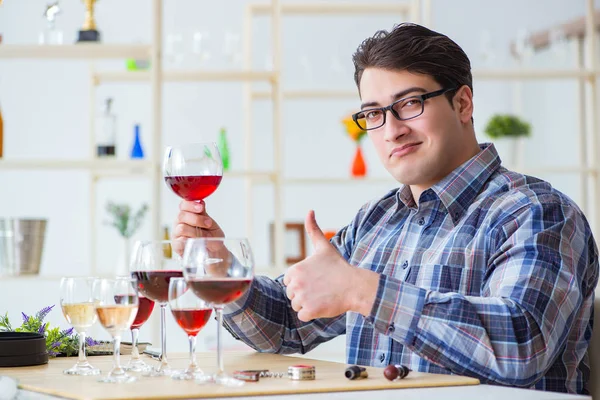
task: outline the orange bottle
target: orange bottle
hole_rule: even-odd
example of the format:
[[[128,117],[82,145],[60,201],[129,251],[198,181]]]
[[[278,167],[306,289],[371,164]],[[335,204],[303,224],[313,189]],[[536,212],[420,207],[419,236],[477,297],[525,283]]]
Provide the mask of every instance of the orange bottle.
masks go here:
[[[4,157],[3,156],[3,139],[4,141],[3,132],[3,121],[1,109],[0,107],[0,158]]]

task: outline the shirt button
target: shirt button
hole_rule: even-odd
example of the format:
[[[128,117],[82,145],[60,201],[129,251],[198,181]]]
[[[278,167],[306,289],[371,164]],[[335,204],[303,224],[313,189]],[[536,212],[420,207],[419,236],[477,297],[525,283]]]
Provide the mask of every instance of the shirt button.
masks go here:
[[[421,226],[423,226],[425,223],[425,219],[422,217],[418,220],[418,224]]]
[[[389,327],[388,330],[388,334],[390,334],[394,333],[395,329],[393,322]]]
[[[381,353],[379,359],[381,363],[383,363],[385,359],[385,354],[383,353]]]
[[[406,259],[405,262],[402,264],[402,268],[405,269],[408,267],[408,262]]]

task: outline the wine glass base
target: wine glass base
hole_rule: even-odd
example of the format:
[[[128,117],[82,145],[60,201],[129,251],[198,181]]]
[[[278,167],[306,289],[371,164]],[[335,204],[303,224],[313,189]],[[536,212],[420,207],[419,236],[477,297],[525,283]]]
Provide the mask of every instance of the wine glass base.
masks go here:
[[[122,366],[124,370],[130,372],[148,372],[152,370],[153,368],[152,366],[146,363],[142,360],[131,360],[126,366]]]
[[[90,376],[98,375],[101,373],[100,369],[96,368],[91,365],[87,361],[82,363],[78,363],[71,368],[63,371],[63,374],[69,375]]]
[[[115,376],[110,376],[104,377],[98,380],[98,382],[107,383],[131,383],[137,381],[137,378],[133,376],[129,375],[117,375]]]
[[[213,379],[209,376],[205,375],[201,370],[198,369],[193,371],[187,370],[181,370],[173,371],[171,378],[175,380],[195,380],[198,382],[205,381],[209,381]]]
[[[171,369],[170,365],[165,367],[157,368],[153,368],[147,371],[143,372],[142,371],[142,376],[147,377],[161,377],[165,376],[169,377],[173,375],[175,371]]]
[[[244,385],[245,383],[244,381],[237,379],[225,374],[221,374],[219,375],[217,374],[212,376],[212,381],[217,384],[222,386],[231,387],[239,387]]]

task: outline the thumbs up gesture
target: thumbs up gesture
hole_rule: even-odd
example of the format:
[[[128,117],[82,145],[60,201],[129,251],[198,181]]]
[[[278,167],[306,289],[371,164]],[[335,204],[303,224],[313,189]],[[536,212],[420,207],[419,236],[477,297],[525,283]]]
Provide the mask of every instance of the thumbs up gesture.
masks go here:
[[[298,318],[302,321],[309,321],[316,318],[334,317],[349,311],[364,312],[368,314],[370,310],[368,300],[372,306],[376,294],[379,275],[371,271],[363,270],[350,265],[346,261],[326,238],[316,222],[314,211],[309,211],[305,223],[305,227],[315,252],[304,260],[290,267],[285,274],[284,281],[287,296],[291,301],[292,308],[298,313]]]

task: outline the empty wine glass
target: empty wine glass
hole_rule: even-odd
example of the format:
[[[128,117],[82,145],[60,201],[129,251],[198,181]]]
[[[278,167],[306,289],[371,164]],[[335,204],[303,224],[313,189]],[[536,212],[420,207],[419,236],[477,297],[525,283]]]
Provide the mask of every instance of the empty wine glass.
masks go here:
[[[128,371],[139,372],[148,372],[153,368],[142,360],[139,354],[138,345],[139,330],[144,323],[149,319],[154,308],[154,301],[141,295],[138,295],[139,304],[137,313],[130,329],[132,337],[132,350],[130,362],[123,368]]]
[[[237,300],[248,290],[254,276],[254,259],[249,242],[244,238],[239,239],[231,238],[199,238],[186,240],[183,261],[185,279],[190,289],[200,298],[211,304],[215,310],[217,322],[217,348],[218,370],[213,379],[216,383],[226,386],[241,386],[244,382],[227,375],[224,370],[222,354],[222,340],[221,336],[222,312],[224,305]]]
[[[166,348],[166,307],[168,303],[168,295],[169,283],[172,278],[183,277],[183,273],[181,269],[180,256],[172,250],[172,241],[137,241],[134,246],[131,259],[130,268],[131,277],[137,279],[138,290],[141,295],[155,302],[160,306],[161,340],[161,350],[160,363],[155,369],[143,374],[149,376],[170,376],[172,371],[167,359]]]
[[[138,311],[138,298],[137,283],[135,279],[124,277],[113,279],[98,279],[94,281],[93,288],[93,294],[95,310],[100,323],[109,333],[113,338],[114,343],[113,352],[113,367],[106,377],[99,380],[100,382],[111,383],[127,383],[135,381],[135,377],[128,374],[120,365],[120,349],[121,337],[124,331],[128,330],[132,324]]]
[[[60,302],[62,311],[67,321],[78,333],[79,354],[77,363],[71,368],[63,371],[64,374],[71,375],[96,375],[100,374],[100,370],[90,365],[86,357],[85,351],[86,331],[96,322],[97,318],[92,299],[92,289],[94,277],[62,277],[60,285]]]
[[[193,292],[188,290],[188,286],[186,282],[183,278],[175,278],[170,280],[169,287],[169,303],[171,311],[177,323],[186,333],[189,341],[190,361],[189,366],[184,370],[175,372],[172,376],[173,379],[182,380],[190,380],[195,379],[199,381],[205,381],[209,380],[197,364],[195,355],[196,337],[202,328],[207,324],[212,313],[212,308],[208,303],[196,296]]]

